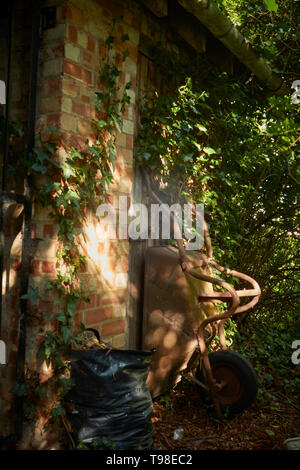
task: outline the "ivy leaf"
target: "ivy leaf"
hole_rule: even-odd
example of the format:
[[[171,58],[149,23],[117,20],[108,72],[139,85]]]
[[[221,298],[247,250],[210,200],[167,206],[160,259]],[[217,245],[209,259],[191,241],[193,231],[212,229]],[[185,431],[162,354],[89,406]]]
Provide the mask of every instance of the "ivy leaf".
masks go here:
[[[45,386],[42,386],[38,385],[35,390],[37,394],[38,394],[40,398],[44,398],[46,395],[47,390]]]
[[[66,412],[62,405],[58,403],[55,403],[52,408],[51,412],[51,416],[54,418],[56,418],[60,416],[64,416]]]
[[[202,132],[207,133],[207,128],[204,126],[198,123],[197,124],[196,122],[195,127]]]
[[[189,162],[193,161],[193,153],[187,153],[189,154],[184,154],[183,157],[184,161],[188,162],[189,160]]]
[[[26,299],[30,300],[35,306],[37,304],[40,298],[38,291],[39,291],[38,287],[36,288],[31,287],[33,286],[29,286],[28,293],[21,296],[21,299]]]
[[[209,147],[204,147],[203,149],[205,153],[209,155],[216,154],[216,152],[213,148]]]
[[[62,167],[63,173],[65,178],[67,179],[71,176],[74,176],[75,175],[74,170],[70,167],[72,166],[67,165],[63,165]]]
[[[62,314],[56,316],[56,320],[59,322],[64,323],[66,322],[66,316]]]
[[[106,40],[105,43],[107,46],[111,46],[114,42],[115,39],[114,36],[110,35]]]
[[[61,331],[62,329],[63,341],[66,344],[68,344],[73,335],[69,327],[67,326],[62,326]]]
[[[264,2],[266,6],[268,9],[268,10],[277,12],[278,8],[278,3],[277,5],[276,0],[264,0]]]
[[[126,58],[130,56],[130,54],[128,49],[127,49],[123,52],[122,57],[123,63],[126,59]]]
[[[10,393],[12,393],[18,396],[19,397],[24,396],[28,391],[28,387],[26,383],[22,383],[20,384],[16,383],[10,391]]]

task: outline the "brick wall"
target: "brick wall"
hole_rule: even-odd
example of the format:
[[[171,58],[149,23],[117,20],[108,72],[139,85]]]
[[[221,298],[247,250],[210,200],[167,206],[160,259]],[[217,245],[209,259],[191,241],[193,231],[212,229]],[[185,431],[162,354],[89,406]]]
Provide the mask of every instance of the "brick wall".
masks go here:
[[[129,34],[128,48],[131,55],[123,66],[120,81],[121,86],[130,79],[133,85],[130,91],[131,103],[127,108],[124,116],[122,133],[117,135],[117,158],[114,173],[114,182],[109,190],[110,200],[118,210],[118,195],[129,196],[132,188],[133,142],[135,111],[135,95],[137,51],[139,36],[138,25],[134,23],[135,16],[128,7],[131,2],[118,7],[116,2],[74,0],[65,3],[57,9],[57,27],[44,32],[41,53],[38,102],[38,128],[45,135],[50,125],[56,125],[62,132],[64,142],[79,147],[83,146],[85,137],[93,141],[93,133],[91,127],[91,119],[95,118],[95,96],[99,83],[99,62],[106,54],[105,41],[111,30],[111,18],[123,15],[123,21],[117,25],[116,35]],[[77,305],[76,323],[83,321],[87,326],[97,328],[104,340],[117,347],[125,347],[126,314],[129,244],[128,240],[104,240],[98,237],[97,219],[94,214],[90,214],[85,233],[88,243],[82,243],[83,252],[87,255],[87,266],[80,278],[86,294],[91,299],[91,303]],[[37,237],[42,238],[33,261],[32,283],[43,286],[44,280],[52,277],[55,270],[55,261],[56,229],[44,210],[36,206],[34,217]],[[123,45],[117,41],[118,53]]]
[[[150,13],[134,0],[115,1],[111,0],[49,0],[48,5],[57,6],[57,23],[55,27],[44,31],[40,48],[37,93],[37,111],[36,130],[45,140],[49,135],[49,129],[53,124],[61,130],[64,142],[79,148],[83,146],[86,138],[94,140],[90,122],[94,116],[95,93],[99,84],[99,60],[106,55],[105,40],[111,32],[111,20],[122,16],[122,20],[117,22],[115,34],[118,38],[127,33],[129,37],[128,46],[130,55],[122,65],[121,86],[131,80],[132,87],[130,91],[131,101],[124,114],[122,132],[116,134],[117,156],[114,171],[114,180],[108,191],[110,201],[118,211],[119,196],[125,196],[129,203],[131,198],[134,178],[134,141],[137,117],[138,50],[141,33],[150,37],[155,41],[163,39],[165,32]],[[74,328],[82,321],[89,327],[97,328],[104,340],[119,348],[135,346],[128,341],[128,326],[134,324],[128,321],[129,296],[134,290],[129,288],[130,241],[103,239],[99,234],[99,225],[94,213],[90,213],[81,242],[82,251],[87,257],[87,267],[81,275],[81,282],[86,295],[91,299],[90,303],[77,304]],[[32,253],[31,268],[29,283],[33,287],[38,287],[42,299],[35,310],[31,305],[31,311],[40,313],[27,326],[26,361],[29,369],[36,365],[36,351],[45,329],[43,315],[55,312],[52,296],[45,288],[47,282],[55,276],[57,240],[57,228],[37,199],[33,206],[32,236],[35,241]],[[11,409],[12,396],[9,391],[14,383],[15,358],[17,353],[18,323],[18,294],[21,238],[17,224],[14,231],[9,230],[6,246],[7,254],[5,306],[5,320],[0,337],[8,343],[9,365],[1,369],[0,403],[2,416],[0,435],[7,435],[13,431]],[[58,438],[43,430],[45,416],[41,413],[37,422],[27,430],[20,448],[45,448]],[[52,373],[44,363],[40,370],[40,377],[45,381]],[[26,107],[16,104],[14,112],[16,116],[26,115]],[[20,46],[26,44],[27,28],[22,37],[18,39]],[[117,55],[121,53],[123,45],[117,40],[116,47]],[[22,78],[22,69],[16,75]],[[61,148],[61,158],[65,157]],[[45,326],[52,327],[51,323]]]

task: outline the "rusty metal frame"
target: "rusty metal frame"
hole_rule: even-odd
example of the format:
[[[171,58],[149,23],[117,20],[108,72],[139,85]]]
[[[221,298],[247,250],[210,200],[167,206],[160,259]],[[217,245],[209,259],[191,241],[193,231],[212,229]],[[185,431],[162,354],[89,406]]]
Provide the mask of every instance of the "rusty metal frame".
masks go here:
[[[211,283],[225,289],[228,292],[222,292],[216,291],[211,295],[207,295],[199,297],[199,301],[227,302],[229,306],[228,310],[220,314],[216,314],[206,318],[201,323],[198,329],[194,333],[197,337],[206,377],[207,385],[203,384],[190,374],[191,366],[183,374],[187,373],[191,379],[204,388],[209,390],[215,406],[217,413],[221,415],[221,408],[217,394],[225,384],[218,384],[213,375],[208,355],[208,342],[204,336],[204,331],[207,326],[214,327],[214,323],[218,325],[218,333],[222,350],[227,348],[225,338],[224,326],[227,319],[233,315],[247,311],[255,306],[259,299],[261,292],[259,284],[252,278],[245,274],[219,265],[214,258],[211,241],[207,224],[204,219],[204,241],[207,253],[207,256],[202,254],[203,260],[196,266],[192,266],[187,257],[185,250],[181,232],[177,221],[174,216],[161,201],[152,189],[148,174],[142,166],[141,171],[143,175],[150,198],[161,206],[173,222],[175,238],[178,246],[181,266],[183,271],[197,279]],[[218,271],[227,275],[233,276],[250,283],[253,289],[237,290],[227,282],[216,277],[212,277],[204,274],[197,269],[210,265]],[[254,297],[250,301],[245,304],[240,306],[240,299],[243,297]]]

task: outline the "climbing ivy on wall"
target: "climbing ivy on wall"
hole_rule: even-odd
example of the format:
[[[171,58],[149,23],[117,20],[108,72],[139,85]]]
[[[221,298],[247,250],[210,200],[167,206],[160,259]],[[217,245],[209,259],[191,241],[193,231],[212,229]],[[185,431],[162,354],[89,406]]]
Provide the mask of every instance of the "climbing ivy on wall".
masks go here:
[[[40,145],[34,149],[29,159],[23,162],[29,175],[35,180],[42,178],[42,182],[36,189],[36,200],[50,210],[49,214],[59,229],[57,236],[59,244],[56,254],[57,261],[56,278],[47,283],[47,287],[54,299],[54,314],[43,315],[43,320],[50,326],[45,332],[44,337],[39,346],[36,358],[40,361],[45,361],[53,366],[53,377],[40,385],[37,371],[30,371],[26,384],[16,384],[13,390],[16,394],[25,396],[25,411],[28,417],[33,417],[39,398],[43,398],[47,393],[48,386],[55,387],[56,396],[50,415],[53,420],[65,414],[65,410],[61,403],[65,394],[73,386],[69,378],[66,359],[70,347],[81,344],[78,333],[74,328],[75,307],[79,301],[89,302],[80,286],[80,274],[86,264],[86,258],[81,251],[79,237],[86,222],[89,211],[96,213],[96,207],[105,200],[107,187],[113,181],[112,177],[116,155],[115,140],[117,131],[121,131],[122,117],[130,100],[128,93],[131,83],[127,82],[123,88],[119,83],[121,73],[120,66],[116,65],[117,61],[124,62],[129,53],[126,48],[119,58],[114,48],[115,37],[111,34],[106,41],[106,58],[101,61],[99,71],[99,89],[96,93],[96,112],[97,118],[92,121],[94,135],[93,144],[86,140],[85,148],[67,147],[63,144],[57,129],[50,129],[52,136],[56,134],[54,142],[41,140]],[[40,296],[37,288],[30,287],[28,294],[24,297],[30,300],[33,306],[38,303]],[[121,39],[124,44],[129,38],[124,34]],[[83,331],[86,327],[81,323],[80,327]]]

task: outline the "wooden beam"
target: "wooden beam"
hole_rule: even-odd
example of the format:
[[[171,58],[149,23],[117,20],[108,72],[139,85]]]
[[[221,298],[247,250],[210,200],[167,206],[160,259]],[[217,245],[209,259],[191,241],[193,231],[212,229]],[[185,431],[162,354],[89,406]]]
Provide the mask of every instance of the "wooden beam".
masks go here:
[[[171,25],[176,32],[194,49],[199,53],[205,52],[206,48],[206,34],[205,29],[197,20],[194,16],[188,13],[182,8],[178,4],[178,7],[175,3],[169,11],[169,16]]]
[[[167,0],[141,0],[141,4],[142,2],[148,10],[149,9],[155,16],[160,17],[166,17],[168,14],[168,5]]]

